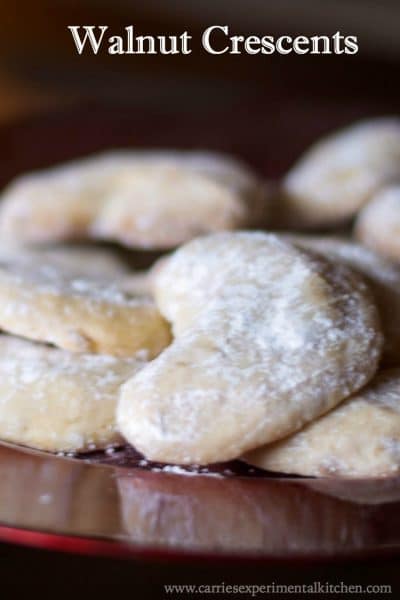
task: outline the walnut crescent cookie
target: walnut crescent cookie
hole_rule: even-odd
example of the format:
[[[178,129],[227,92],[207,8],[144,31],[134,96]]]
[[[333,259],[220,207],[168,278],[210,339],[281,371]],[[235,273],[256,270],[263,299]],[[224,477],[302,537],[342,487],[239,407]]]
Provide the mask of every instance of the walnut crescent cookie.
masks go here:
[[[251,172],[242,164],[222,155],[207,153],[172,152],[163,154],[148,154],[135,164],[111,192],[91,229],[92,235],[101,239],[117,240],[125,246],[165,249],[177,246],[195,237],[213,231],[230,230],[265,222],[267,203],[264,199],[264,188]]]
[[[272,471],[311,476],[374,477],[397,475],[400,470],[400,369],[390,369],[379,373],[370,384],[337,407],[308,425],[304,429],[277,443],[257,449],[245,455],[244,460],[253,465]]]
[[[357,239],[366,246],[374,250],[389,259],[396,262],[400,262],[400,186],[394,186],[384,189],[379,192],[360,212],[355,223],[354,234]]]
[[[326,258],[338,261],[358,271],[365,279],[374,297],[380,316],[384,338],[383,355],[382,359],[385,366],[400,366],[400,267],[369,249],[349,240],[327,236],[323,237],[300,235],[289,235],[284,238],[305,249],[314,251]]]
[[[202,233],[248,226],[265,219],[266,197],[265,187],[249,168],[233,158],[215,153],[190,151],[127,151],[105,153],[17,178],[4,190],[0,213],[0,232],[5,236],[27,242],[38,243],[85,238],[112,240],[132,247],[160,249],[173,247]]]
[[[137,272],[133,272],[127,263],[119,257],[117,253],[105,248],[79,244],[61,245],[30,246],[7,243],[3,240],[0,244],[0,260],[9,260],[13,262],[24,262],[50,265],[65,272],[72,274],[77,277],[83,277],[118,280],[122,280],[128,277],[134,278]]]
[[[310,148],[289,171],[282,181],[282,195],[280,202],[281,226],[310,227],[333,226],[350,220],[365,203],[383,186],[400,180],[400,118],[392,117],[385,117],[372,120],[363,121],[325,137]]]
[[[87,238],[88,228],[95,218],[104,201],[104,197],[111,186],[115,184],[121,171],[128,168],[129,161],[128,157],[129,153],[119,152],[110,152],[100,154],[18,176],[3,190],[0,211],[0,232],[2,236],[24,243],[47,243]]]
[[[128,294],[147,296],[152,296],[151,278],[150,280],[151,270],[147,267],[137,268],[132,265],[143,263],[142,257],[128,249],[123,249],[122,254],[109,248],[92,245],[70,244],[72,245],[60,244],[61,245],[32,246],[26,247],[26,252],[20,255],[13,254],[9,257],[13,260],[30,261],[36,258],[47,265],[51,265],[67,274],[73,276],[99,280],[112,283]],[[2,254],[0,249],[0,263]]]
[[[105,248],[79,244],[63,245],[27,246],[0,243],[0,261],[9,261],[13,263],[28,264],[36,263],[38,267],[47,266],[61,271],[66,275],[73,277],[80,277],[111,282],[118,285],[123,291],[131,294],[151,296],[151,271],[144,269],[134,270],[130,265],[136,256],[131,257],[126,255],[120,256],[118,252]],[[129,249],[123,252],[130,253]]]
[[[49,451],[81,451],[103,447],[122,442],[115,424],[115,407],[120,385],[142,366],[142,362],[133,358],[116,358],[111,356],[86,354],[80,355],[6,335],[0,335],[0,438],[7,441]]]
[[[161,312],[172,324],[175,340],[156,359],[123,385],[117,411],[117,419],[122,435],[150,460],[182,464],[193,463],[204,464],[230,460],[259,445],[282,438],[333,407],[368,381],[376,370],[381,351],[382,340],[376,308],[363,281],[345,267],[334,265],[298,249],[276,236],[255,232],[239,232],[212,235],[192,241],[176,251],[155,275],[154,295]]]
[[[170,341],[171,337],[169,325],[158,311],[152,298],[147,295],[127,293],[117,284],[113,284],[106,280],[96,280],[74,276],[61,271],[50,264],[39,265],[35,262],[14,263],[0,260],[0,328],[7,332],[37,341],[51,343],[68,351],[126,356],[141,355],[151,358],[157,355]]]

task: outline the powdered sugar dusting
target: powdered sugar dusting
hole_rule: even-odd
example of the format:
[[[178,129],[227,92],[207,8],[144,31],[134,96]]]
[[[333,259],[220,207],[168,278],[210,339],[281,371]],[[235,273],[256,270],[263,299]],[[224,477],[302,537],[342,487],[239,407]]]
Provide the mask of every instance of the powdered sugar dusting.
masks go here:
[[[400,267],[396,265],[369,249],[356,243],[343,239],[331,237],[323,237],[290,235],[286,238],[303,248],[315,251],[327,258],[333,259],[349,266],[362,274],[371,290],[378,308],[384,335],[384,361],[386,366],[395,366],[399,364],[400,358]]]
[[[143,363],[134,358],[125,359],[102,355],[78,355],[13,337],[2,335],[0,339],[0,437],[6,440],[38,448],[66,453],[107,447],[121,441],[115,422],[115,408],[120,385],[142,367]]]
[[[279,442],[256,450],[246,455],[245,460],[254,465],[272,471],[318,476],[377,477],[392,475],[400,472],[400,368],[380,372],[369,385],[320,418],[308,425],[302,430]]]
[[[36,260],[30,261],[26,257],[22,262],[9,260],[0,263],[0,325],[5,331],[39,341],[44,341],[74,352],[101,353],[122,356],[132,356],[138,353],[147,354],[152,357],[158,354],[170,341],[169,327],[156,308],[153,300],[147,295],[140,293],[134,294],[126,291],[119,285],[108,280],[98,280],[75,276],[68,272],[60,269],[55,265],[46,263],[39,265]]]
[[[229,460],[247,449],[284,436],[333,406],[369,380],[376,368],[382,344],[375,308],[362,281],[344,267],[339,267],[296,249],[278,237],[259,233],[217,234],[196,240],[176,252],[155,276],[155,294],[162,313],[172,322],[176,339],[159,357],[123,386],[118,413],[119,424],[126,438],[151,460],[184,464],[192,462],[203,463]]]

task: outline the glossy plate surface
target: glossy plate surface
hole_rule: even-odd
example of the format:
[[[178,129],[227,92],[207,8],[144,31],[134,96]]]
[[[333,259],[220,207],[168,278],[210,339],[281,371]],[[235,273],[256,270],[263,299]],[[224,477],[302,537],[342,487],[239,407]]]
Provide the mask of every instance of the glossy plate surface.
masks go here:
[[[109,464],[101,463],[100,453],[92,458],[74,459],[37,452],[10,445],[0,445],[0,538],[81,552],[132,555],[151,553],[164,553],[172,556],[209,555],[281,558],[334,557],[391,553],[400,549],[400,478],[380,480],[347,480],[274,477],[257,473],[241,474],[237,464],[216,467],[208,473],[175,473],[173,468],[145,465],[133,451],[121,450],[103,457]],[[13,533],[13,527],[23,531]],[[64,540],[53,536],[67,536]]]

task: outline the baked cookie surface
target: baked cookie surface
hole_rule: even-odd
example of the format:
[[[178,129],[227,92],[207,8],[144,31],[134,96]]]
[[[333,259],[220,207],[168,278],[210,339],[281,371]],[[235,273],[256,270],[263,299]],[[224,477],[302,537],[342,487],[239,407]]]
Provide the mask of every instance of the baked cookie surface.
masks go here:
[[[37,341],[51,343],[61,348],[74,352],[98,353],[119,356],[132,356],[139,353],[152,357],[158,354],[170,341],[170,331],[169,326],[161,315],[150,297],[142,294],[141,289],[136,295],[126,292],[122,287],[107,280],[106,281],[77,277],[50,264],[38,264],[36,260],[17,262],[3,260],[0,264],[0,327],[6,332]]]
[[[386,117],[361,122],[327,136],[312,146],[287,173],[283,180],[283,195],[281,205],[282,218],[288,226],[295,228],[315,228],[340,224],[352,218],[362,206],[366,204],[380,188],[400,179],[400,119],[393,117]]]
[[[355,237],[363,244],[385,257],[395,262],[400,263],[400,186],[393,186],[391,187],[382,189],[360,212],[356,220],[354,230]]]
[[[210,231],[248,226],[265,218],[266,203],[263,198],[263,188],[258,178],[246,166],[230,157],[215,153],[187,151],[125,151],[121,150],[98,155],[16,178],[4,191],[0,213],[0,233],[21,241],[36,243],[88,238],[112,240],[128,246],[153,249],[173,247],[196,236]]]
[[[115,358],[110,356],[89,354],[77,355],[59,349],[0,334],[0,438],[6,441],[55,452],[74,452],[106,447],[112,444],[121,443],[121,437],[117,430],[115,422],[115,409],[120,385],[144,364],[139,360]]]
[[[376,308],[365,285],[357,276],[342,266],[336,266],[298,249],[274,235],[244,232],[211,235],[191,242],[177,251],[154,273],[155,298],[162,314],[172,323],[175,340],[161,355],[123,386],[117,412],[119,426],[126,439],[149,459],[163,462],[204,464],[237,458],[243,451],[283,437],[334,406],[369,380],[377,368],[382,342]]]
[[[400,469],[400,368],[380,372],[370,384],[334,409],[308,425],[304,429],[281,441],[255,450],[244,457],[246,462],[268,470],[310,476],[373,477],[396,475]]]
[[[382,359],[385,366],[400,366],[400,267],[372,250],[350,240],[326,236],[289,235],[285,238],[302,248],[314,251],[323,256],[334,261],[338,261],[354,269],[364,277],[373,295],[379,312],[384,338],[383,355]]]

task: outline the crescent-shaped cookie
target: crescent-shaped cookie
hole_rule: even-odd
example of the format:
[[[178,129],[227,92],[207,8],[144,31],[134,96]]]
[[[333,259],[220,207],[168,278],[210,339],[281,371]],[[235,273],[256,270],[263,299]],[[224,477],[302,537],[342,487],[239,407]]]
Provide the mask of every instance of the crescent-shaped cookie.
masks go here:
[[[88,354],[79,355],[14,337],[1,334],[0,339],[0,438],[6,441],[55,452],[75,452],[105,447],[122,441],[115,422],[115,409],[120,385],[144,364],[137,359]]]
[[[400,369],[380,372],[370,384],[324,416],[307,425],[304,429],[281,441],[255,450],[244,457],[246,462],[268,470],[310,476],[375,477],[397,475],[400,470]]]
[[[117,416],[120,429],[127,440],[149,459],[163,462],[204,464],[231,459],[252,448],[282,438],[331,408],[367,382],[375,372],[380,357],[382,342],[377,312],[366,285],[358,276],[347,269],[300,250],[276,236],[259,233],[242,232],[217,234],[195,240],[177,250],[154,274],[154,295],[161,312],[172,324],[175,338],[170,346],[122,387]]]
[[[134,247],[153,249],[173,247],[198,235],[212,231],[232,229],[265,221],[267,205],[264,198],[264,187],[251,170],[233,158],[215,153],[187,151],[131,151],[127,150],[104,153],[53,168],[22,176],[11,182],[4,192],[0,209],[0,231],[3,236],[24,242],[39,243],[76,239],[106,239]]]

